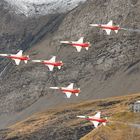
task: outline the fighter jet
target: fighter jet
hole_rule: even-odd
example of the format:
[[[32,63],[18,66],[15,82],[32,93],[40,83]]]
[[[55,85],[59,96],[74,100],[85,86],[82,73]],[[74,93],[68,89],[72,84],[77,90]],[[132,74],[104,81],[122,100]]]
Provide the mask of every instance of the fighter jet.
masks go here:
[[[90,46],[90,42],[85,42],[84,44],[84,37],[82,37],[77,41],[60,41],[60,43],[64,44],[73,45],[71,46],[76,47],[77,51],[80,52],[82,48],[85,48],[87,51],[91,45]]]
[[[101,28],[106,31],[107,35],[110,35],[111,31],[115,31],[117,34],[119,29],[120,30],[121,29],[119,25],[113,25],[113,21],[111,19],[111,22],[110,20],[108,24],[90,24],[90,26],[97,27]]]
[[[73,86],[74,88],[74,83],[72,83],[67,87],[49,87],[52,89],[58,89],[64,93],[65,93],[67,98],[70,98],[72,94],[76,94],[74,95],[78,96],[80,92],[80,88],[74,89]]]
[[[101,112],[97,112],[97,114],[93,116],[76,116],[79,118],[83,118],[81,119],[87,120],[92,122],[95,128],[97,128],[99,124],[100,123],[101,123],[105,126],[107,122],[107,118],[103,119],[99,116],[101,116]]]
[[[61,66],[63,66],[63,62],[61,61],[57,61],[56,63],[56,56],[54,56],[49,60],[32,60],[32,62],[35,62],[45,64],[47,67],[48,65],[49,70],[52,71],[53,71],[54,67],[58,67],[58,69],[61,69]]]
[[[27,65],[28,60],[30,60],[29,56],[25,55],[21,55],[23,54],[23,50],[21,50],[16,54],[0,54],[1,57],[5,57],[10,58],[15,61],[16,65],[19,65],[20,63],[20,61],[24,61]]]

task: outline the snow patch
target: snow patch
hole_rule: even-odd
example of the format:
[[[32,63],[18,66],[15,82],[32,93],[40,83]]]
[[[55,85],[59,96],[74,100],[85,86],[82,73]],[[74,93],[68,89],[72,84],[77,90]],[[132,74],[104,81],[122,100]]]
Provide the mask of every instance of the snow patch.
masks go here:
[[[41,15],[43,15],[55,13],[60,13],[64,12],[69,11],[78,6],[80,2],[84,2],[87,0],[4,0],[6,1],[11,5],[12,5],[17,13],[22,13],[27,16],[31,16],[36,14]]]

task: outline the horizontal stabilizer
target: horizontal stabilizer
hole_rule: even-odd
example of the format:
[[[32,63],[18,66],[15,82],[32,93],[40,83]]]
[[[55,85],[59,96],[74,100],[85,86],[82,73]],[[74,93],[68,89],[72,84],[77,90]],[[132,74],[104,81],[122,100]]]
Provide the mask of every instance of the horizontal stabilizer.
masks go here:
[[[74,94],[77,96],[79,96],[79,93]]]
[[[103,125],[106,126],[106,123],[104,121]]]
[[[58,69],[61,69],[61,66],[58,66]]]
[[[27,64],[29,62],[26,60],[24,60],[25,64]]]
[[[115,30],[116,35],[118,32],[118,30]]]

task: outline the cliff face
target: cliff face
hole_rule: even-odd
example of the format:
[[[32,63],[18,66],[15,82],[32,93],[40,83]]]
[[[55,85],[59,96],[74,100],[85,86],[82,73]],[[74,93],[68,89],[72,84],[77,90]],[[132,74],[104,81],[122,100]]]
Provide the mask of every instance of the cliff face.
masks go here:
[[[3,125],[11,123],[28,116],[33,113],[50,107],[54,107],[63,103],[68,103],[97,98],[102,98],[119,95],[137,92],[140,90],[139,81],[140,83],[139,72],[140,68],[139,59],[140,50],[139,43],[139,39],[140,35],[139,30],[132,30],[135,29],[140,29],[140,19],[139,15],[140,1],[123,0],[125,1],[117,0],[88,0],[88,1],[67,13],[43,16],[43,17],[26,18],[22,15],[13,15],[7,11],[3,21],[0,24],[6,25],[6,28],[1,29],[4,34],[7,32],[12,43],[15,43],[11,49],[11,43],[7,42],[7,35],[2,37],[5,44],[1,47],[3,52],[16,52],[11,50],[18,46],[25,49],[32,59],[49,59],[52,55],[56,55],[58,60],[62,60],[65,64],[61,70],[56,70],[52,73],[48,71],[46,67],[40,64],[33,64],[29,62],[27,65],[23,64],[18,67],[12,64],[7,68],[2,75],[0,83],[0,111],[2,115],[1,119],[2,123],[4,119],[3,114],[16,114],[12,117],[7,119]],[[81,87],[81,93],[78,98],[73,97],[69,100],[65,99],[63,94],[56,91],[49,90],[48,86],[67,86],[70,82],[74,82],[77,87]],[[90,27],[89,26],[90,23],[107,23],[110,19],[114,20],[115,24],[120,24],[121,27],[130,29],[127,31],[120,30],[118,34],[112,32],[112,36],[107,36],[102,30]],[[83,49],[81,53],[77,53],[75,49],[69,46],[62,45],[58,42],[61,40],[78,40],[81,35],[84,36],[86,41],[90,41],[92,45],[88,51]],[[5,65],[5,61],[10,61],[4,59],[4,63],[2,60],[2,66]],[[8,49],[3,49],[6,44]]]

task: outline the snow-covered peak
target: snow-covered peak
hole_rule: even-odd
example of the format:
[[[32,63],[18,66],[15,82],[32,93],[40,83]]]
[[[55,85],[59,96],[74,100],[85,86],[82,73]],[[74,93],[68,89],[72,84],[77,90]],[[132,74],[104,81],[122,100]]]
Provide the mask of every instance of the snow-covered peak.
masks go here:
[[[26,15],[26,16],[30,16],[35,14],[42,15],[56,13],[60,13],[65,12],[71,10],[77,6],[80,2],[84,2],[87,0],[4,0],[6,1],[13,6],[17,13],[22,13]]]

